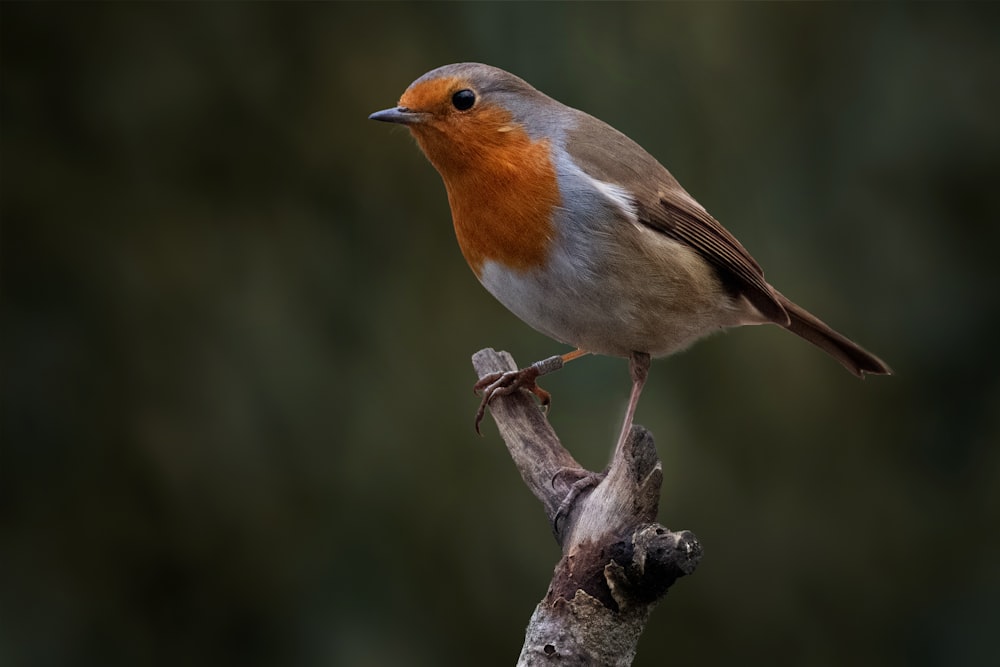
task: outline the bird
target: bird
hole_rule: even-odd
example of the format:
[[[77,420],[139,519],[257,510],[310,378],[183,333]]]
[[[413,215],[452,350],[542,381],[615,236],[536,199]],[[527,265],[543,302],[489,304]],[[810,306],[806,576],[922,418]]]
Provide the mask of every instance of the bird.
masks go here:
[[[653,358],[668,356],[719,330],[746,325],[774,324],[796,334],[829,354],[855,376],[892,374],[888,365],[780,293],[765,280],[761,267],[735,237],[707,212],[651,154],[609,124],[547,96],[514,74],[489,65],[469,62],[445,65],[425,73],[405,89],[396,106],[372,113],[370,119],[406,126],[444,182],[459,248],[478,280],[503,305],[532,328],[575,350],[549,357],[524,368],[485,376],[473,387],[483,395],[476,417],[476,430],[492,397],[528,389],[547,407],[551,397],[535,380],[588,353],[628,359],[632,387],[615,453],[623,450]]]

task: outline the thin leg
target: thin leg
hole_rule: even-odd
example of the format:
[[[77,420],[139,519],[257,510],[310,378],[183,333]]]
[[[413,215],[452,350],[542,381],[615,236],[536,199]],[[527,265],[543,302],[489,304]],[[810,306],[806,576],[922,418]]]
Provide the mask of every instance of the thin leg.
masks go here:
[[[625,418],[620,435],[615,448],[613,459],[617,458],[622,451],[632,425],[637,404],[644,385],[646,381],[651,362],[650,354],[642,352],[633,352],[629,359],[629,369],[633,384]]]
[[[564,364],[583,356],[589,354],[589,352],[582,349],[578,349],[573,351],[560,355],[562,360]]]
[[[541,376],[558,370],[570,361],[589,353],[585,350],[578,349],[562,355],[556,355],[534,363],[520,370],[488,374],[479,380],[473,387],[474,392],[483,391],[483,397],[475,418],[475,429],[479,433],[479,425],[485,413],[486,408],[493,396],[498,395],[507,395],[519,389],[526,389],[532,392],[539,400],[543,407],[547,408],[551,401],[551,395],[536,384],[536,379]]]

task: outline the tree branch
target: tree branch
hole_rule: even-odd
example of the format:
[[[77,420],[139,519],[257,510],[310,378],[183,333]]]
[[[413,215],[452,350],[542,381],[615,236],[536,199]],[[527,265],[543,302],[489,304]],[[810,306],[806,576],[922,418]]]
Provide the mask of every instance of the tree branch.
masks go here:
[[[656,523],[663,471],[651,434],[639,425],[633,427],[622,456],[612,462],[606,473],[594,473],[581,467],[566,450],[528,392],[520,391],[504,396],[495,396],[488,406],[510,454],[528,488],[541,502],[562,552],[547,593],[531,617],[518,664],[524,666],[568,664],[631,665],[638,640],[653,607],[677,578],[693,572],[701,556],[701,546],[689,531],[675,533]],[[485,348],[473,356],[474,367],[480,378],[492,372],[517,370],[511,355]]]

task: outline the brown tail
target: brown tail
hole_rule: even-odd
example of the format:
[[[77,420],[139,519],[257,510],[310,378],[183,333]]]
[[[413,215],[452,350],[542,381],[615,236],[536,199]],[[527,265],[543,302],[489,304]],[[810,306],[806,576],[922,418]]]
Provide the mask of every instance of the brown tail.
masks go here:
[[[859,377],[863,377],[864,373],[883,375],[892,374],[892,370],[882,361],[830,327],[807,311],[775,291],[779,301],[789,315],[790,319],[787,329],[827,352],[850,371]]]

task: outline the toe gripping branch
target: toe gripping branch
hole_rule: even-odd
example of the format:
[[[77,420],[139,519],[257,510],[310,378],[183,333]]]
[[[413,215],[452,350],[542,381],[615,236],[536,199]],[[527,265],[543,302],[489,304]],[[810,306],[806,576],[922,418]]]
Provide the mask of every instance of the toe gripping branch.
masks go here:
[[[511,456],[529,490],[541,501],[563,554],[544,599],[538,604],[529,624],[519,664],[546,664],[555,657],[576,664],[629,664],[651,609],[677,579],[694,571],[701,557],[701,545],[689,531],[673,532],[656,522],[663,471],[651,434],[640,426],[633,427],[622,449],[603,474],[584,469],[562,445],[543,414],[525,392],[507,391],[494,390],[482,409],[488,405]],[[474,354],[473,365],[488,389],[508,374],[518,375],[540,364],[519,371],[509,354],[488,349]]]
[[[564,358],[560,355],[555,355],[532,364],[522,369],[492,372],[482,376],[473,388],[474,393],[482,392],[482,399],[475,417],[475,428],[477,433],[481,435],[479,426],[485,414],[486,409],[493,397],[510,395],[520,389],[526,389],[537,397],[543,408],[547,409],[551,402],[551,394],[537,385],[536,381],[538,377],[561,369],[565,363]]]

